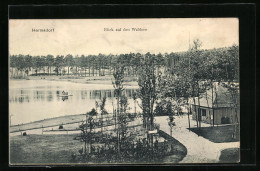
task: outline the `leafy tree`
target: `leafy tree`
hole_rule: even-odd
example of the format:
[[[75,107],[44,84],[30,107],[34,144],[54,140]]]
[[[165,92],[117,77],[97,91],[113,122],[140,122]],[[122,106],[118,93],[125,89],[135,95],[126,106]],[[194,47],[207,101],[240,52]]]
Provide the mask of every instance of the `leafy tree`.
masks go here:
[[[139,96],[141,100],[142,101],[140,106],[143,112],[143,119],[144,125],[147,129],[148,130],[153,130],[154,128],[154,104],[157,98],[157,92],[156,90],[157,86],[155,72],[155,68],[154,59],[155,55],[153,55],[148,52],[141,61],[141,66],[143,66],[139,68],[138,75],[139,95]],[[148,134],[148,138],[151,146],[153,141],[153,136]]]
[[[50,76],[51,72],[51,67],[54,66],[54,57],[55,56],[51,55],[48,54],[46,58],[46,62],[48,67],[48,73]]]
[[[108,114],[107,110],[105,108],[106,101],[106,97],[103,97],[100,104],[97,105],[100,107],[101,115],[101,120],[100,118],[101,124],[101,131],[103,135],[103,115],[104,115]]]
[[[67,54],[69,55],[66,55],[65,60],[66,65],[68,68],[67,67],[68,72],[68,76],[69,74],[70,69],[74,64],[73,56],[71,54]]]
[[[202,45],[202,43],[200,39],[197,38],[193,40],[192,50],[198,50]]]
[[[35,71],[37,77],[37,75],[38,71],[43,67],[41,58],[39,57],[41,56],[37,56],[32,58],[33,67]]]
[[[124,90],[123,86],[124,78],[124,74],[125,68],[124,64],[119,61],[115,67],[114,70],[113,74],[114,80],[112,83],[114,88],[115,96],[117,100],[117,104],[116,115],[115,119],[116,119],[115,123],[119,122],[118,121],[118,117],[120,116],[121,109],[120,102],[122,95],[122,91]],[[119,127],[117,127],[117,137],[118,141],[117,146],[118,153],[120,153],[120,140]]]
[[[14,73],[13,69],[16,68],[17,68],[17,56],[15,55],[10,55],[10,59],[9,63],[10,67],[12,70],[11,77],[14,77]]]
[[[128,119],[127,114],[127,108],[129,104],[128,105],[128,100],[126,96],[122,95],[120,99],[120,112],[118,118],[118,126],[119,134],[120,146],[124,146],[125,145],[127,141],[127,137],[126,136],[128,132],[127,129],[127,117]]]
[[[27,76],[28,76],[30,69],[31,71],[32,63],[32,56],[28,55],[26,55],[24,59],[26,71]]]
[[[40,67],[44,72],[45,75],[45,68],[47,65],[46,57],[45,56],[41,56],[40,59],[40,63],[41,67]]]
[[[57,55],[54,61],[55,71],[58,77],[59,74],[59,72],[61,76],[61,71],[64,65],[64,56],[62,56],[58,55],[58,57]]]

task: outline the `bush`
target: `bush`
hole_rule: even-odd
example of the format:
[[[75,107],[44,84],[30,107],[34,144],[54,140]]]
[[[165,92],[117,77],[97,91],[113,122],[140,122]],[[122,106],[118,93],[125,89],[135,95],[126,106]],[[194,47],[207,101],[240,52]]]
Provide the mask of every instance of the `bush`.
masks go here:
[[[162,101],[163,102],[156,103],[156,107],[154,113],[156,116],[165,116],[174,115],[174,113],[172,109],[172,104],[170,102]]]
[[[91,116],[96,116],[98,114],[96,110],[93,108],[90,112],[86,113]]]

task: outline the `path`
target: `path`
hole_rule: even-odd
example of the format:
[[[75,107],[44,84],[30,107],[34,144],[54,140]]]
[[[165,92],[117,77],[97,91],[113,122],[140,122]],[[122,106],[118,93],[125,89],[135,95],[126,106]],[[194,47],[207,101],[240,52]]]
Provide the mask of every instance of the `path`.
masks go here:
[[[228,148],[238,148],[239,146],[239,142],[221,143],[214,143],[192,132],[187,129],[188,125],[188,122],[187,115],[183,115],[185,116],[176,116],[175,119],[176,126],[174,126],[172,132],[172,136],[185,146],[187,149],[187,154],[185,158],[179,163],[214,163],[219,162],[219,158],[221,153],[221,150]],[[159,124],[160,124],[160,129],[170,135],[170,130],[167,119],[169,117],[165,116],[161,116],[163,117],[156,117],[156,118],[155,122]],[[195,127],[197,123],[193,120],[191,120],[191,127]],[[206,124],[202,123],[202,127],[208,126],[210,125]]]

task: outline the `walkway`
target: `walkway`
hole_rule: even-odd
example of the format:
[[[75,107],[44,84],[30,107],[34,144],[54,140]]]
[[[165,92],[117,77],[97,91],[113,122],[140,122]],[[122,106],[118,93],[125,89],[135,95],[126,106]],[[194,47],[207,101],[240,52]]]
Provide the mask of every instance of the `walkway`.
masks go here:
[[[188,122],[187,115],[183,115],[185,116],[176,116],[175,119],[176,126],[174,126],[172,132],[172,136],[185,146],[187,149],[187,154],[185,158],[179,163],[215,163],[219,162],[219,158],[221,153],[221,150],[228,148],[239,148],[239,142],[221,143],[214,143],[192,132],[187,129],[188,125]],[[165,116],[161,116],[163,117],[156,117],[156,118],[155,122],[159,124],[160,124],[160,129],[170,135],[170,128],[168,125],[167,117]],[[193,120],[191,120],[191,127],[195,127],[197,123]],[[202,128],[203,127],[210,126],[207,124],[201,123]]]

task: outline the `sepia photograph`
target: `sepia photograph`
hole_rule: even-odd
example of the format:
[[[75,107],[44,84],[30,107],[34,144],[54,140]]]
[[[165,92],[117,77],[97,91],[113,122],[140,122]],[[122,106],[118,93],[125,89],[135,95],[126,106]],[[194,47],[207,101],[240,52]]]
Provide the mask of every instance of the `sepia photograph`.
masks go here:
[[[9,162],[10,166],[21,165],[78,165],[169,164],[240,163],[240,96],[239,73],[239,18],[139,18],[137,19],[9,19],[9,153]]]

